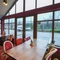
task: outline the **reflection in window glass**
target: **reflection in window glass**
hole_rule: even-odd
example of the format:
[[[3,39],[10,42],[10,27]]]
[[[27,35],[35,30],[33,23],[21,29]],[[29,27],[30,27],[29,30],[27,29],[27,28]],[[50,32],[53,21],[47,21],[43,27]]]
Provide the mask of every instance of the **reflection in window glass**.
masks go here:
[[[38,20],[37,27],[37,37],[38,39],[47,40],[49,41],[51,39],[52,35],[52,21],[40,22]]]
[[[23,29],[23,18],[18,18],[17,21],[17,38],[22,38],[22,37],[23,31],[22,33]]]
[[[23,0],[18,0],[16,4],[16,13],[23,12]]]
[[[48,12],[50,13],[46,13],[38,14],[37,19],[38,17],[38,21],[41,20],[52,20],[52,12]]]
[[[60,19],[60,9],[59,11],[55,11],[55,14],[54,19]]]
[[[13,14],[15,14],[15,4],[10,11],[10,15]]]
[[[54,35],[55,45],[59,45],[60,47],[60,21],[55,21],[54,24]]]
[[[29,37],[33,38],[33,23],[34,19],[33,21],[34,17],[32,16],[30,17],[26,17],[26,28],[25,26],[26,33],[26,37],[31,36]]]
[[[56,4],[57,3],[60,3],[60,0],[54,0]]]
[[[33,9],[35,9],[35,0],[25,0],[25,11]]]
[[[37,8],[46,6],[51,5],[52,5],[52,0],[37,0]]]

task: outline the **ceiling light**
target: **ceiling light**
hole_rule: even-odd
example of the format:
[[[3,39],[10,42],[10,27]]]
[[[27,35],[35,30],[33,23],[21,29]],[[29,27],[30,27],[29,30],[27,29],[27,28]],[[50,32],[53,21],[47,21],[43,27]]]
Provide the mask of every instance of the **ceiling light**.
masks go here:
[[[5,0],[3,0],[3,4],[5,4]]]
[[[6,5],[8,5],[7,0],[3,0],[3,4]]]

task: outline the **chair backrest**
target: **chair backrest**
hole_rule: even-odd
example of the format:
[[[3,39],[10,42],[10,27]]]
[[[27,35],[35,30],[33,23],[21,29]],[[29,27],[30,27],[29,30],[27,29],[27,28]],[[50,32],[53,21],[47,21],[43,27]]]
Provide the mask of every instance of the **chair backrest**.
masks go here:
[[[22,38],[19,38],[15,40],[16,46],[22,44],[23,42]]]
[[[5,41],[3,44],[3,46],[4,52],[12,48],[13,46],[12,42],[10,41]]]
[[[29,36],[25,38],[24,37],[24,41],[27,41],[31,39],[31,37]]]
[[[49,53],[45,56],[46,60],[51,60],[52,55],[58,50],[56,48],[52,48]]]

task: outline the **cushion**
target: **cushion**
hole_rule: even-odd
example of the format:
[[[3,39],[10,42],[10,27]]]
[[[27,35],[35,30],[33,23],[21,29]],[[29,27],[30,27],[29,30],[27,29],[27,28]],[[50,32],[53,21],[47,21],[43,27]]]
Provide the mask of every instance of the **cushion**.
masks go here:
[[[6,50],[8,50],[12,48],[12,44],[8,42],[4,43],[7,44],[5,46]]]
[[[16,46],[22,44],[23,43],[22,38],[18,38],[17,40],[16,38]]]

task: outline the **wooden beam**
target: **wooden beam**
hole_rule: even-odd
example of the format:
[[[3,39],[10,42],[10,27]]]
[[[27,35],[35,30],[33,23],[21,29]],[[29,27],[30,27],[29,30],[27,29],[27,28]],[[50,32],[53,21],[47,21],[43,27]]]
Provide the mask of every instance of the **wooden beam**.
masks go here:
[[[60,3],[59,3],[57,4],[56,4],[44,7],[40,8],[27,11],[15,14],[7,16],[4,16],[3,19],[15,18],[16,16],[17,18],[20,17],[31,16],[31,15],[38,14],[46,12],[51,12],[56,10],[60,10]]]

